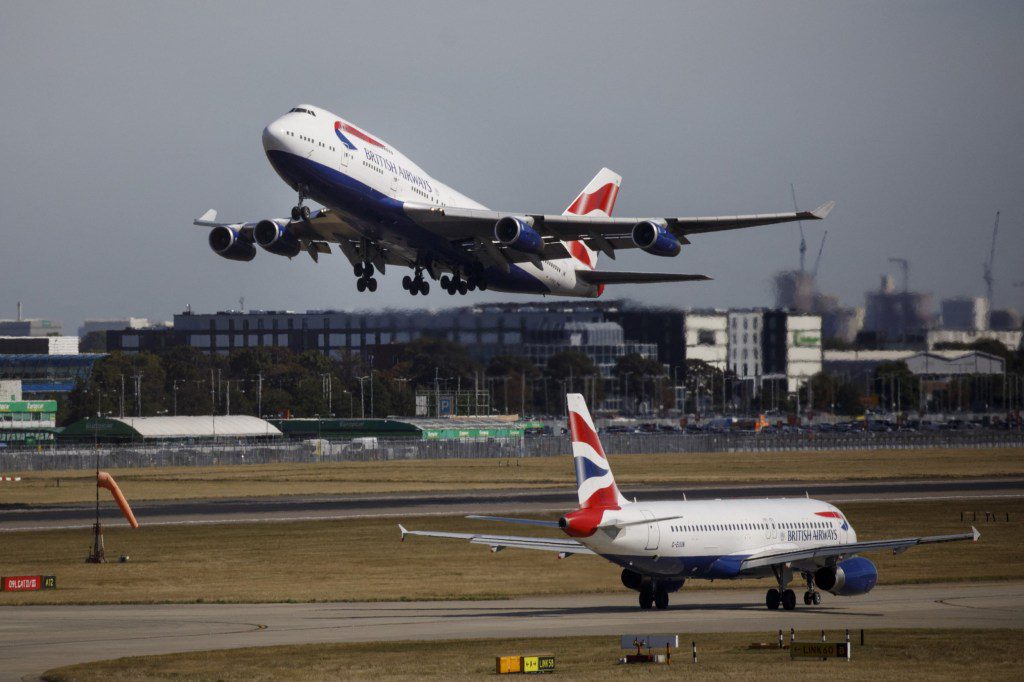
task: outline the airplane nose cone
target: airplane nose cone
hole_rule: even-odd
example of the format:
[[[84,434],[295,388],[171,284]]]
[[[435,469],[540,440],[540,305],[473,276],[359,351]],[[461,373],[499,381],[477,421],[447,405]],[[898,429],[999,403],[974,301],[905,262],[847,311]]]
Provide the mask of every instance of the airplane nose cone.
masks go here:
[[[275,122],[264,128],[262,135],[262,142],[265,152],[277,150],[284,150],[286,147],[284,130],[279,123]]]

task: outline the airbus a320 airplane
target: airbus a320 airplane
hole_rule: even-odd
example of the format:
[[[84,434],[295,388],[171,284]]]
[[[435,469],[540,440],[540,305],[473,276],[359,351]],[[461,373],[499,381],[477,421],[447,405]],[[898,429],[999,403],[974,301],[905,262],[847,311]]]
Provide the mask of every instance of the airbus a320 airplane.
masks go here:
[[[668,607],[670,593],[679,590],[687,579],[728,579],[774,577],[779,587],[768,589],[765,600],[768,609],[795,609],[797,595],[787,587],[798,573],[805,584],[804,605],[819,604],[822,597],[815,587],[841,597],[865,594],[875,586],[878,576],[874,563],[858,554],[878,550],[890,550],[897,554],[916,545],[977,539],[981,536],[973,526],[971,533],[858,542],[853,526],[836,506],[814,499],[743,499],[699,501],[628,502],[618,489],[582,394],[569,394],[567,398],[579,507],[556,521],[479,516],[469,518],[561,528],[570,538],[510,536],[432,531],[411,531],[399,525],[403,540],[409,535],[461,539],[488,546],[495,552],[508,547],[557,552],[562,557],[578,554],[596,554],[622,567],[621,580],[625,587],[638,591],[641,609]]]
[[[384,273],[388,265],[413,268],[413,275],[403,277],[403,287],[414,295],[430,292],[424,273],[439,283],[450,295],[476,289],[582,297],[600,297],[606,284],[692,281],[710,279],[703,275],[637,272],[601,272],[596,269],[598,251],[613,259],[617,249],[639,248],[657,256],[675,256],[694,234],[800,220],[824,219],[835,203],[829,201],[813,211],[754,215],[678,218],[611,218],[622,177],[603,168],[561,215],[490,210],[433,178],[383,140],[322,108],[301,104],[267,126],[262,133],[263,146],[273,168],[299,196],[290,218],[234,223],[218,222],[216,210],[208,211],[193,224],[210,228],[209,245],[220,257],[247,262],[255,257],[256,245],[273,254],[292,258],[304,251],[315,261],[334,243],[353,265],[359,291],[376,291],[375,272]],[[304,203],[309,198],[326,207],[314,211]]]

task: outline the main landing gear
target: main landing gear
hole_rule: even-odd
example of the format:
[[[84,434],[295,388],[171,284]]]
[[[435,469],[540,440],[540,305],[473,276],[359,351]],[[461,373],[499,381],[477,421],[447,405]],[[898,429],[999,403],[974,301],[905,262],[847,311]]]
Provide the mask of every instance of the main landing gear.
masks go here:
[[[366,292],[364,291],[376,292],[378,284],[377,280],[373,278],[374,270],[373,264],[369,262],[357,263],[354,267],[354,273],[358,279],[356,284],[358,292]]]
[[[299,189],[298,198],[298,204],[291,209],[291,218],[296,221],[300,220],[309,220],[311,213],[309,207],[303,205],[304,201],[307,196],[304,187]]]
[[[429,284],[423,276],[423,272],[421,268],[417,268],[414,277],[410,277],[409,275],[405,275],[402,280],[402,285],[404,289],[414,296],[418,294],[426,296],[429,292],[430,288]]]
[[[457,272],[450,277],[447,275],[442,275],[440,279],[440,286],[450,295],[464,295],[469,292],[477,289],[486,290],[486,283],[483,278],[471,275],[464,279]]]
[[[789,581],[792,576],[790,570],[784,567],[779,567],[773,566],[772,569],[779,584],[778,588],[772,588],[767,591],[766,596],[766,605],[769,610],[777,610],[781,604],[784,610],[794,610],[796,605],[796,596],[794,591],[786,587]]]

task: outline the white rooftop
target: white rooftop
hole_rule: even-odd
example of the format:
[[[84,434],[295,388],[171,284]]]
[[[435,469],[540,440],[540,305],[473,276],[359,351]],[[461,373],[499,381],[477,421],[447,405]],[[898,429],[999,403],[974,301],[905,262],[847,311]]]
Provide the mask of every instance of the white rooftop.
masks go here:
[[[242,415],[230,416],[176,416],[111,418],[127,425],[136,431],[144,438],[165,438],[216,437],[249,437],[280,436],[282,432],[269,423],[257,417]]]

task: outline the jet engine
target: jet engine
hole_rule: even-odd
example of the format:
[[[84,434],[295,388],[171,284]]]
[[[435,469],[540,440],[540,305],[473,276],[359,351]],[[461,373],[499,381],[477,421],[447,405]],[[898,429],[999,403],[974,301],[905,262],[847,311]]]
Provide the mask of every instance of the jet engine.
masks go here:
[[[878,576],[876,566],[869,560],[862,557],[854,557],[840,562],[834,566],[826,566],[819,569],[815,572],[814,581],[817,587],[823,590],[839,596],[851,596],[865,594],[875,586]]]
[[[499,242],[508,247],[521,251],[534,254],[539,254],[543,248],[543,240],[540,234],[524,221],[515,217],[507,216],[498,220],[495,226],[495,237]]]
[[[257,223],[253,233],[256,243],[269,252],[291,258],[295,256],[300,252],[301,248],[298,240],[290,230],[287,224],[271,220],[263,220]]]
[[[634,226],[631,233],[632,240],[637,247],[653,255],[671,257],[678,255],[681,249],[681,245],[677,238],[664,227],[651,221],[641,221]]]
[[[251,240],[246,238],[236,229],[224,226],[213,227],[209,235],[208,241],[212,250],[223,258],[239,261],[252,261],[256,254],[256,250]]]

